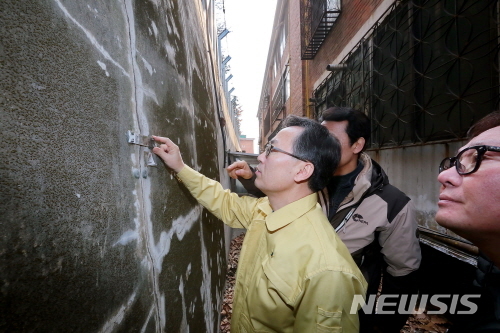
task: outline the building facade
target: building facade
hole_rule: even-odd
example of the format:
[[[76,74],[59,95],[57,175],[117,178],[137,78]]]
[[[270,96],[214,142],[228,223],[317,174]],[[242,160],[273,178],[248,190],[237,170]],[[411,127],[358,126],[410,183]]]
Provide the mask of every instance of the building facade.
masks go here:
[[[246,135],[240,135],[240,142],[241,152],[250,154],[254,154],[254,144],[255,138],[247,138]]]

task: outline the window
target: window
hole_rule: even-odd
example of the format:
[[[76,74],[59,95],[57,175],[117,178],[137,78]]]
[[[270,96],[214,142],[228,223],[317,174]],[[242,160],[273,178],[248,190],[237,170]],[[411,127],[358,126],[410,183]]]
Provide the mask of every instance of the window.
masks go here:
[[[283,55],[285,49],[286,43],[287,34],[286,33],[286,26],[284,26],[281,31],[280,37],[279,52],[279,56],[280,60]]]
[[[285,102],[289,99],[290,95],[290,73],[287,65],[285,72],[284,79],[284,100]]]
[[[313,59],[324,41],[326,37],[331,30],[340,14],[340,0],[301,0],[300,4],[301,18],[301,60]]]
[[[272,104],[272,116],[271,120],[273,123],[284,110],[285,103],[288,99],[290,94],[290,82],[288,66],[285,66],[285,70],[282,75],[279,82],[273,97]]]

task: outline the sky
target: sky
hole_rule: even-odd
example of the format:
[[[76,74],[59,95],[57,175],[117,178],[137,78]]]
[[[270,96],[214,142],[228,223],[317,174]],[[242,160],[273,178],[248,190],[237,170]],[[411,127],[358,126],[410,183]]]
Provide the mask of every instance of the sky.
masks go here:
[[[231,59],[228,63],[231,69],[229,73],[234,76],[229,82],[229,89],[235,88],[231,96],[237,96],[243,111],[241,118],[241,133],[249,138],[255,138],[254,145],[254,151],[258,153],[257,147],[258,137],[258,122],[257,113],[272,29],[277,0],[254,0],[250,1],[236,0],[224,0],[226,27],[230,32],[222,41],[224,56],[230,55]]]

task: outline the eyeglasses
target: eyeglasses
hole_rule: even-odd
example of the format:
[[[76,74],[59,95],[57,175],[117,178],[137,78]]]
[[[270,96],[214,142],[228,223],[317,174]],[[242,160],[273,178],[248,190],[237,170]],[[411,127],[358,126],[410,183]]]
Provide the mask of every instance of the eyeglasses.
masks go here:
[[[480,165],[485,153],[488,151],[500,152],[500,147],[481,145],[479,146],[475,146],[469,147],[463,150],[454,157],[448,157],[443,160],[440,164],[439,169],[439,173],[452,167],[455,166],[458,174],[462,175],[466,175],[471,174],[475,172],[479,169]]]
[[[265,154],[266,158],[268,157],[270,153],[274,151],[283,153],[290,156],[302,161],[306,162],[310,162],[310,161],[285,151],[281,149],[277,148],[270,143],[267,143],[264,149]]]

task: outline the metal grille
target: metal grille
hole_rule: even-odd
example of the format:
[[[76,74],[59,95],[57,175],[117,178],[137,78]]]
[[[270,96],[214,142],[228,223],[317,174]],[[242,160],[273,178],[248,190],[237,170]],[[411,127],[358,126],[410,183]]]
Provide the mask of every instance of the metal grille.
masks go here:
[[[287,98],[288,98],[286,89],[287,89],[286,80],[287,82],[288,67],[286,67],[285,71],[281,77],[275,92],[272,102],[272,111],[271,124],[275,122],[278,117],[284,109]]]
[[[283,127],[283,120],[281,120],[276,128],[268,137],[268,141],[272,140],[276,135]]]
[[[261,95],[261,99],[259,105],[259,119],[263,128],[263,133],[261,133],[260,137],[264,136],[269,132],[270,128],[270,96],[268,95]],[[267,93],[268,89],[268,85],[266,84],[262,91]]]
[[[361,109],[372,118],[372,148],[400,146],[410,144],[420,144],[433,141],[463,138],[470,125],[486,114],[498,108],[499,98],[499,40],[498,1],[476,0],[415,0],[396,2],[382,21],[377,23],[365,37],[342,62],[348,65],[343,71],[332,72],[314,92],[316,103],[316,117],[320,117],[322,111],[329,106],[348,106]]]
[[[301,14],[301,60],[313,59],[336,21],[341,12],[340,7],[340,0],[301,0],[300,6]]]
[[[270,112],[267,112],[266,111],[264,120],[263,125],[264,130],[263,135],[266,135],[270,130],[271,123],[270,120]]]

